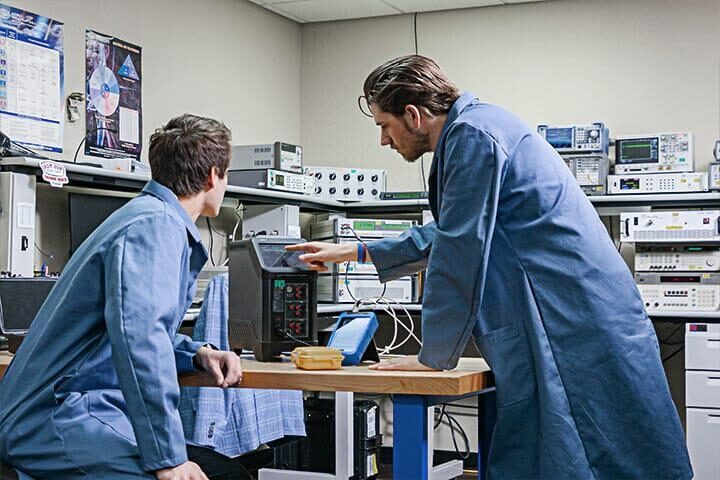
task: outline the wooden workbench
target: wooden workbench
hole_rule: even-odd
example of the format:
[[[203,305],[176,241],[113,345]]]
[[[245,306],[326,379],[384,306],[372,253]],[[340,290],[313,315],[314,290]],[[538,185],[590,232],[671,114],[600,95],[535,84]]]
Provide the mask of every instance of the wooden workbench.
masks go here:
[[[259,362],[249,356],[242,356],[243,378],[239,388],[281,389],[336,392],[336,471],[335,475],[265,469],[260,474],[260,480],[285,480],[346,479],[353,475],[352,451],[353,393],[381,393],[394,394],[393,409],[394,448],[393,453],[394,478],[401,480],[420,480],[451,478],[462,475],[462,462],[456,460],[433,467],[432,458],[433,404],[493,390],[493,379],[487,364],[481,358],[462,358],[456,369],[449,371],[422,372],[369,370],[367,366],[345,367],[339,370],[299,370],[287,359],[275,362]],[[491,413],[490,421],[479,422],[478,465],[481,465],[479,478],[483,478],[484,465],[494,420],[494,396],[481,395],[479,401],[479,419],[484,411]],[[211,377],[204,373],[180,374],[180,384],[184,386],[214,386]],[[0,351],[0,378],[4,373],[13,355]],[[490,403],[483,401],[484,397],[490,398]]]
[[[298,369],[288,360],[277,362],[259,362],[250,357],[242,356],[243,378],[240,387],[250,388],[283,389],[313,391],[351,391],[357,393],[383,393],[442,396],[459,396],[485,389],[493,385],[489,367],[482,358],[462,358],[456,369],[450,371],[436,372],[372,371],[365,366],[345,367],[339,370],[319,370],[315,371]],[[184,386],[214,386],[210,377],[204,373],[180,374],[180,384]],[[0,379],[13,356],[7,352],[0,352]]]
[[[241,387],[314,391],[351,391],[357,393],[382,393],[424,395],[449,395],[456,396],[478,391],[493,386],[489,367],[482,358],[462,358],[455,370],[440,372],[414,372],[369,370],[367,366],[344,367],[339,370],[298,370],[290,360],[275,362],[258,362],[250,357],[242,356],[243,378]],[[184,386],[214,386],[210,378],[203,373],[180,375],[180,383]]]

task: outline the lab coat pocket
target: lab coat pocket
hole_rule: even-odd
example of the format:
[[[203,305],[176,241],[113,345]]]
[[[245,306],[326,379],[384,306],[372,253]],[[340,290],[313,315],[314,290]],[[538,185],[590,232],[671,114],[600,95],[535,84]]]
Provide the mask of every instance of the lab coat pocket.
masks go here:
[[[498,407],[506,406],[523,400],[529,397],[535,389],[536,383],[532,367],[532,359],[526,337],[521,332],[514,323],[491,331],[478,338],[478,345],[485,359],[491,368],[495,378],[497,401]]]
[[[132,426],[124,408],[124,402],[120,392],[98,390],[87,392],[88,402],[88,412],[90,416],[124,438],[134,443],[136,442]]]

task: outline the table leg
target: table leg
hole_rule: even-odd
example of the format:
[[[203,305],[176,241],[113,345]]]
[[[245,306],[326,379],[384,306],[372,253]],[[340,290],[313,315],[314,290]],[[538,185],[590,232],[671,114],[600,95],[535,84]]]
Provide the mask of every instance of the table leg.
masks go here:
[[[428,443],[428,409],[424,397],[413,395],[395,395],[393,399],[393,480],[428,480],[432,467],[432,452],[429,452]]]
[[[263,480],[346,480],[354,475],[354,439],[353,408],[354,404],[352,392],[335,392],[335,474],[287,470],[269,469],[260,469],[258,479]]]

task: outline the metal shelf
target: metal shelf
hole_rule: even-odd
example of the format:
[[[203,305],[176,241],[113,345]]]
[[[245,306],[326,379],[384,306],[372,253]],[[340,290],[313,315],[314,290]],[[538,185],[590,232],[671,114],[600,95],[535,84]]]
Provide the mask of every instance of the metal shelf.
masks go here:
[[[626,206],[639,207],[689,207],[710,206],[720,204],[720,192],[708,192],[704,193],[692,193],[658,194],[618,195],[592,196],[588,197],[595,207],[602,206],[622,207]]]
[[[68,187],[101,188],[114,191],[135,192],[140,191],[151,178],[149,173],[133,173],[117,171],[87,165],[59,162],[65,166],[67,176],[69,180]],[[344,211],[346,204],[336,201],[315,199],[306,195],[228,185],[226,193],[226,198],[234,198],[246,203],[257,204],[286,204],[297,205],[305,210],[314,211]],[[25,157],[11,157],[0,160],[0,170],[28,174],[37,176],[38,180],[42,181],[42,171],[40,167],[40,159]]]
[[[686,319],[698,319],[715,320],[720,321],[720,312],[693,312],[671,311],[666,312],[659,312],[651,314],[648,314],[651,319],[677,319],[681,320]]]
[[[339,313],[353,310],[352,309],[355,304],[318,304],[317,312],[323,314],[330,313]],[[420,304],[399,304],[403,306],[401,307],[396,304],[391,306],[391,308],[402,311],[402,307],[411,312],[417,312],[421,311],[422,305]],[[378,305],[364,305],[359,309],[362,311],[367,311],[374,310],[372,311],[382,310],[382,306]]]
[[[253,204],[290,204],[300,206],[303,210],[311,211],[359,213],[418,213],[429,208],[428,199],[406,200],[392,200],[361,202],[346,202],[317,199],[311,196],[270,190],[233,186],[228,186],[226,197]],[[599,209],[614,212],[619,208],[630,207],[638,208],[665,207],[694,207],[720,205],[720,192],[703,193],[626,195],[589,196],[589,201]],[[115,191],[136,192],[142,189],[150,179],[149,173],[133,173],[110,170],[86,165],[63,162],[70,182],[68,186],[106,189]],[[0,170],[30,174],[42,179],[42,172],[39,165],[42,160],[28,157],[8,157],[0,160]]]

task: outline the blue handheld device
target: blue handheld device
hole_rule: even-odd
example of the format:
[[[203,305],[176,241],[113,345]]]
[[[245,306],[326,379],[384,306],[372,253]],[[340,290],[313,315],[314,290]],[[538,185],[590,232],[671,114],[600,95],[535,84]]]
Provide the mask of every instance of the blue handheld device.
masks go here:
[[[339,317],[328,343],[328,347],[331,347],[340,349],[344,358],[341,365],[357,365],[362,361],[368,347],[371,343],[374,335],[378,327],[378,320],[374,312],[352,313],[343,312]],[[376,352],[370,352],[371,355],[377,358]],[[374,341],[372,346],[374,349]]]

